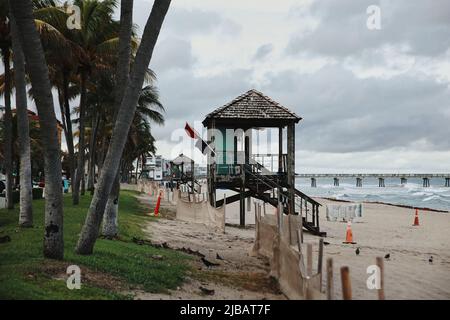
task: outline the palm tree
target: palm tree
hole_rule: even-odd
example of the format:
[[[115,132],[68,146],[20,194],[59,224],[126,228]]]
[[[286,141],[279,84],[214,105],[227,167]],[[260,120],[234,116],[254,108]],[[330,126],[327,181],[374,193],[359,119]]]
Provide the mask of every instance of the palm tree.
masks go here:
[[[4,137],[5,141],[4,156],[4,165],[6,173],[6,200],[8,209],[13,209],[14,205],[12,195],[13,188],[12,187],[13,181],[12,172],[13,168],[12,161],[12,130],[11,123],[12,119],[11,104],[11,85],[10,62],[10,56],[11,42],[10,27],[8,15],[8,6],[6,0],[0,0],[0,51],[5,71],[4,74],[4,96],[5,100],[4,125]]]
[[[128,83],[129,77],[131,57],[132,23],[133,0],[121,0],[120,26],[119,37],[119,43],[116,76],[114,108],[114,112],[113,123],[115,120],[123,97],[123,93]],[[120,186],[120,167],[117,170],[112,189],[108,197],[104,217],[102,233],[108,237],[116,237],[118,230],[118,213]]]
[[[33,16],[33,7],[30,0],[10,0],[9,2],[12,15],[16,21],[18,32],[19,42],[25,44],[22,49],[24,54],[35,100],[39,115],[40,128],[45,128],[41,133],[42,139],[44,143],[45,172],[45,196],[46,200],[45,205],[45,213],[44,256],[48,258],[62,259],[64,254],[63,229],[63,209],[61,181],[61,167],[60,148],[58,139],[57,124],[54,108],[49,77],[48,68],[46,64],[44,52],[40,39],[39,34],[36,28]]]
[[[14,76],[16,92],[17,131],[19,143],[20,169],[20,204],[19,225],[23,227],[30,227],[33,225],[32,204],[32,192],[30,143],[28,113],[26,89],[25,72],[25,62],[23,54],[22,47],[17,34],[17,28],[13,15],[10,20],[11,24],[11,32],[13,52],[14,71]]]
[[[60,2],[51,0],[33,0],[35,22],[38,28],[41,38],[49,67],[51,84],[57,89],[59,100],[62,121],[68,152],[68,156],[70,171],[70,176],[72,180],[75,174],[75,157],[71,113],[69,101],[76,96],[70,94],[70,83],[73,78],[78,65],[76,54],[78,50],[77,46],[70,39],[70,30],[67,28],[66,23],[68,16]]]
[[[132,125],[128,134],[127,142],[125,146],[125,150],[123,154],[121,167],[124,174],[125,168],[130,167],[135,159],[150,154],[154,154],[156,151],[154,144],[155,140],[151,134],[150,126],[150,122],[154,122],[160,125],[164,123],[164,117],[161,112],[164,112],[164,108],[160,102],[158,92],[154,86],[148,85],[142,89],[138,99],[138,103]],[[110,194],[108,200],[103,218],[102,234],[109,238],[115,237],[118,232],[118,212],[120,188],[120,175],[117,174]]]
[[[99,229],[112,185],[115,179],[130,127],[134,118],[134,114],[137,106],[139,96],[144,80],[147,68],[151,59],[154,47],[156,43],[165,17],[170,5],[171,0],[155,0],[144,30],[141,43],[137,52],[132,71],[117,116],[112,136],[95,192],[88,211],[76,248],[76,252],[80,254],[91,254],[96,240],[98,236]]]
[[[117,2],[114,0],[107,0],[103,1],[95,0],[78,0],[73,3],[80,8],[81,14],[81,29],[74,32],[72,41],[77,44],[79,49],[78,54],[80,85],[79,128],[79,144],[77,167],[75,178],[73,182],[73,204],[79,204],[80,186],[81,181],[84,174],[85,152],[85,129],[86,105],[87,81],[95,68],[110,68],[110,64],[105,62],[108,58],[108,56],[112,56],[114,51],[117,47],[118,39],[118,30],[119,24],[111,19]]]

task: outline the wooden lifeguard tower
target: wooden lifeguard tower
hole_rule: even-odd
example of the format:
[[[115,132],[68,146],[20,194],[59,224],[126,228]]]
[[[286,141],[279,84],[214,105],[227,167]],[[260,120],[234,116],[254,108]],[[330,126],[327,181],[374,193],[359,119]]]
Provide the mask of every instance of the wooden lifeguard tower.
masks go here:
[[[195,166],[194,160],[188,157],[181,153],[180,155],[171,161],[170,160],[171,172],[171,181],[176,183],[178,187],[180,185],[185,185],[189,187],[189,192],[192,193],[198,192],[200,185],[195,178]]]
[[[202,124],[207,128],[208,142],[214,144],[214,154],[209,153],[207,163],[207,176],[210,205],[217,207],[223,205],[223,199],[216,199],[216,189],[228,189],[238,193],[226,198],[227,204],[240,200],[240,225],[245,226],[245,199],[251,197],[261,200],[282,210],[286,214],[301,214],[303,218],[303,227],[317,235],[326,235],[319,229],[319,203],[295,188],[295,125],[302,119],[294,113],[260,92],[254,90],[250,90],[223,106],[208,114]],[[278,128],[278,155],[262,155],[272,159],[277,158],[277,169],[273,171],[273,163],[269,169],[259,162],[260,155],[252,155],[252,129],[260,130],[264,128]],[[283,151],[283,137],[285,131],[287,136],[287,150]]]

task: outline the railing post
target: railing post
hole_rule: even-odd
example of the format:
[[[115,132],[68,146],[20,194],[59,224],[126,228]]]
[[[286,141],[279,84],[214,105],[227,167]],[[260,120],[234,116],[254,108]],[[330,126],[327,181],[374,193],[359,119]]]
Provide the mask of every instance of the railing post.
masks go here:
[[[312,206],[312,223],[315,227],[316,220],[315,222],[316,219],[315,214],[315,207],[313,203]]]
[[[315,205],[316,209],[316,223],[318,230],[320,226],[319,225],[319,207],[316,203]]]

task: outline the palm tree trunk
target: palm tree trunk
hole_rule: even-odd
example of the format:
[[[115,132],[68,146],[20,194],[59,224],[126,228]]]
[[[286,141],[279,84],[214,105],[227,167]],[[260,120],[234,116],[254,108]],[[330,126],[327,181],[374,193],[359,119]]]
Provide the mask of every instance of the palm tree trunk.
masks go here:
[[[135,182],[137,185],[138,173],[138,167],[140,159],[140,156],[138,156],[138,158],[136,160],[135,176]]]
[[[73,183],[75,175],[75,156],[74,151],[73,134],[71,117],[70,113],[69,96],[68,90],[69,86],[69,82],[68,79],[69,75],[67,71],[63,71],[63,93],[64,111],[63,116],[65,117],[66,129],[66,140],[68,151],[69,156],[70,174],[70,178],[72,182],[71,187],[73,192]]]
[[[109,195],[103,219],[102,231],[102,235],[108,238],[113,238],[117,236],[118,232],[118,214],[120,190],[120,172],[118,172],[114,181],[112,189]]]
[[[11,17],[11,28],[13,53],[14,73],[14,77],[16,92],[17,127],[19,144],[20,166],[20,204],[19,225],[23,227],[33,227],[32,201],[31,160],[30,149],[29,124],[28,117],[25,72],[25,62],[21,45],[18,38],[17,31],[17,27],[15,23],[14,17]]]
[[[155,44],[156,44],[164,19],[169,7],[171,0],[155,0],[151,13],[147,21],[139,48],[137,52],[131,76],[123,97],[105,160],[90,207],[77,244],[76,252],[80,254],[91,254],[98,235],[100,224],[102,220],[107,201],[109,195],[118,170],[122,154],[136,109],[138,98],[144,79],[146,70],[150,62]]]
[[[85,171],[85,122],[86,92],[86,80],[87,76],[86,71],[82,68],[81,75],[81,92],[80,96],[79,117],[79,132],[78,153],[77,166],[73,190],[73,204],[78,206],[80,195],[80,185],[83,184]]]
[[[38,32],[35,25],[31,0],[10,0],[9,2],[12,14],[16,21],[19,39],[20,43],[27,44],[23,46],[23,52],[26,60],[27,68],[30,78],[34,97],[39,116],[40,127],[46,129],[41,131],[41,136],[44,147],[44,156],[45,164],[44,168],[45,176],[45,228],[43,252],[45,257],[49,258],[62,259],[64,254],[63,229],[63,207],[61,181],[61,166],[60,147],[58,139],[57,122],[55,114],[50,82],[44,53]]]
[[[13,196],[12,194],[13,190],[13,177],[12,173],[13,169],[12,156],[13,156],[12,143],[12,123],[11,100],[11,95],[10,59],[10,52],[9,47],[4,47],[6,48],[2,48],[2,54],[4,67],[5,83],[4,82],[5,110],[4,118],[5,128],[5,165],[4,165],[6,173],[6,203],[8,209],[14,209]]]
[[[92,120],[92,127],[89,144],[89,158],[88,181],[88,190],[91,192],[92,196],[94,192],[95,180],[95,170],[96,152],[95,148],[96,144],[97,135],[100,118],[100,117],[98,113],[97,112],[95,116]]]
[[[130,68],[131,48],[132,26],[133,0],[121,0],[120,28],[119,35],[118,61],[116,73],[115,99],[114,102],[114,122],[115,120],[123,98],[123,94],[126,88],[129,78]],[[108,198],[103,220],[103,234],[109,236],[116,235],[118,231],[117,223],[118,219],[118,214],[120,187],[120,169],[117,169],[116,177],[112,191]]]

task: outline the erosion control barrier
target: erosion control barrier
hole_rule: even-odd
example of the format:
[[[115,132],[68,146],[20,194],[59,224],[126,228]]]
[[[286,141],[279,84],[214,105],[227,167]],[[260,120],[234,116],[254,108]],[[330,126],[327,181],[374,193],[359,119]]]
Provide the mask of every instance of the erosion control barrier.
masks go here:
[[[183,221],[203,224],[219,232],[225,232],[225,205],[218,208],[211,206],[207,200],[197,195],[183,196],[180,189],[178,190],[177,199],[177,203],[176,218]]]
[[[361,221],[363,216],[363,206],[361,202],[356,204],[326,204],[326,217],[328,221],[341,221],[346,222],[350,221],[357,222]]]
[[[252,253],[266,257],[270,260],[271,271],[271,275],[277,279],[281,290],[289,299],[325,299],[325,294],[321,291],[322,272],[318,267],[315,273],[312,272],[312,267],[308,268],[306,266],[312,266],[312,245],[302,243],[300,225],[301,217],[294,215],[284,215],[280,216],[271,214],[262,215],[261,210],[257,210],[255,232],[255,241]],[[305,262],[304,253],[306,245],[311,252]],[[318,266],[322,264],[318,261]],[[320,254],[318,259],[321,260]]]

